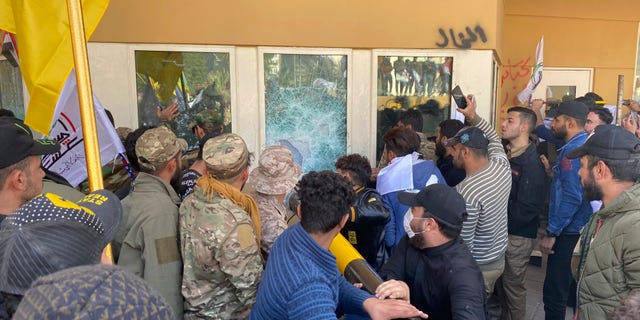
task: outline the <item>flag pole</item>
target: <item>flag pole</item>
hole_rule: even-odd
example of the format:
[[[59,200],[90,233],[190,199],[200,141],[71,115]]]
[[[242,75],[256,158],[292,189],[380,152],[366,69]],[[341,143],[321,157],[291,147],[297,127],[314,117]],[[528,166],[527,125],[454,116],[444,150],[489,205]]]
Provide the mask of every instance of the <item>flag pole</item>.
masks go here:
[[[83,132],[89,187],[91,191],[103,189],[103,183],[97,131],[95,111],[91,86],[91,82],[87,56],[86,39],[81,5],[80,0],[67,0],[67,5],[72,47],[77,85],[81,120]],[[104,255],[106,255],[108,262],[113,262],[112,254],[110,244],[104,250]]]
[[[97,133],[95,111],[92,96],[90,75],[89,71],[82,10],[80,0],[67,0],[70,30],[78,92],[80,111],[84,140],[89,186],[91,191],[102,189],[103,185]]]

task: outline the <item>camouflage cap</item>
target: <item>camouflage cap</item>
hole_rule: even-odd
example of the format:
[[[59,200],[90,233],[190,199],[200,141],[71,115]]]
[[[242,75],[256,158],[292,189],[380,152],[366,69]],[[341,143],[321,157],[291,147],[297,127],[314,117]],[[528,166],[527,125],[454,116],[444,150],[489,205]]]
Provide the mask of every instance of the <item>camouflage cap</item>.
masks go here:
[[[164,126],[161,126],[156,128],[150,129],[143,133],[137,141],[135,146],[135,150],[140,166],[143,168],[154,171],[157,169],[173,157],[180,151],[185,151],[187,147],[185,139],[179,139],[171,130]]]
[[[302,171],[300,166],[294,161],[293,156],[290,150],[283,146],[271,146],[264,149],[260,157],[258,167],[251,172],[248,183],[252,185],[257,192],[270,195],[284,194],[290,190],[295,186]]]
[[[207,109],[198,113],[193,116],[193,121],[189,125],[190,130],[193,130],[196,125],[204,129],[209,131],[214,130],[222,125],[221,117],[219,113],[213,110]]]
[[[245,142],[239,135],[231,133],[221,135],[210,139],[204,144],[203,151],[203,159],[212,175],[220,179],[228,179],[236,176],[244,170],[249,160],[249,153]]]

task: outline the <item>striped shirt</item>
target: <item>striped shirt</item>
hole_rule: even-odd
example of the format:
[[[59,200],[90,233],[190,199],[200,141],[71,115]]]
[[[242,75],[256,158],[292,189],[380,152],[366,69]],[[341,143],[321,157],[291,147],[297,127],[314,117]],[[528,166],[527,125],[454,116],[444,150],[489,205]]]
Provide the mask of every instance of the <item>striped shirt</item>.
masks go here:
[[[473,125],[483,130],[489,140],[488,151],[489,163],[484,168],[477,172],[466,176],[464,180],[455,187],[465,200],[468,216],[462,227],[461,237],[468,245],[476,262],[480,265],[492,263],[500,258],[506,250],[507,244],[507,214],[508,202],[511,186],[511,174],[510,165],[500,140],[492,126],[483,119],[478,117]]]

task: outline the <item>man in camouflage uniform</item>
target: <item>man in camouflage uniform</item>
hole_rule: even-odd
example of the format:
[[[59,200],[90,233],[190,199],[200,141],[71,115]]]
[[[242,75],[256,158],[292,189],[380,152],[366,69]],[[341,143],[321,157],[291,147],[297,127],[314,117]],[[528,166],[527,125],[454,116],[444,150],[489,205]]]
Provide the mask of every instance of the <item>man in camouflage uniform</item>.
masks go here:
[[[215,111],[214,110],[206,109],[194,115],[193,120],[190,124],[189,127],[194,133],[198,139],[202,139],[205,135],[213,133],[217,133],[219,136],[223,131],[222,116]]]
[[[259,165],[251,172],[248,182],[254,189],[250,194],[256,201],[260,210],[261,230],[262,228],[261,241],[261,249],[266,258],[271,247],[279,235],[287,228],[286,217],[287,211],[283,204],[286,193],[295,187],[298,177],[302,171],[299,165],[295,163],[292,153],[285,146],[270,146],[263,150],[259,160]]]
[[[198,179],[193,193],[185,199],[180,208],[180,232],[184,269],[182,287],[182,293],[185,298],[185,319],[207,318],[212,319],[235,319],[247,317],[254,302],[263,267],[258,243],[253,224],[247,211],[231,198],[225,196],[230,189],[239,190],[248,178],[249,154],[246,145],[240,136],[233,134],[226,134],[208,140],[203,146],[203,157],[208,169],[208,174]]]
[[[207,168],[202,158],[202,149],[205,142],[209,139],[222,134],[223,128],[220,116],[214,110],[204,110],[194,116],[194,120],[189,126],[199,140],[199,148],[189,151],[185,156],[183,160],[183,165],[187,161],[189,168],[182,171],[182,180],[179,192],[181,199],[184,200],[187,196],[193,192],[196,180],[207,172]]]
[[[131,193],[122,201],[123,209],[123,220],[113,242],[114,255],[117,259],[117,264],[127,270],[143,278],[163,296],[172,307],[177,317],[182,319],[183,299],[181,294],[182,266],[178,242],[178,206],[180,201],[175,189],[179,185],[182,150],[186,150],[186,144],[179,140],[172,131],[162,126],[144,132],[136,142],[135,151],[141,171],[135,179]]]
[[[120,199],[122,199],[127,195],[122,193],[122,191],[118,192],[121,188],[131,184],[134,178],[132,169],[129,166],[129,161],[123,156],[119,156],[110,163],[102,167],[104,188],[117,194]],[[127,127],[119,127],[115,129],[123,145],[125,145],[127,137],[133,130]],[[83,191],[89,193],[88,183],[83,186]]]
[[[130,128],[126,127],[118,127],[117,129],[116,127],[116,132],[119,138],[124,145],[126,140],[126,139],[129,134],[134,131]]]

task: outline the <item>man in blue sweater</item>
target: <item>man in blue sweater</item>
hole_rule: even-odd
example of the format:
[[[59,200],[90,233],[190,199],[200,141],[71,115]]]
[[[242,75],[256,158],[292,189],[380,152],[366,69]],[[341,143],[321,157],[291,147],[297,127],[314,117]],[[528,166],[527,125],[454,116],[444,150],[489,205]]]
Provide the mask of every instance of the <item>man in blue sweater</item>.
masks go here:
[[[344,279],[338,271],[335,258],[328,249],[332,241],[346,223],[355,195],[353,189],[345,179],[336,173],[325,171],[321,172],[311,172],[304,176],[298,184],[300,203],[297,208],[301,221],[283,232],[272,247],[264,274],[258,290],[257,298],[249,319],[337,319],[337,313],[369,315],[372,319],[385,319],[419,317],[425,318],[428,316],[403,300],[381,300],[355,287]]]

